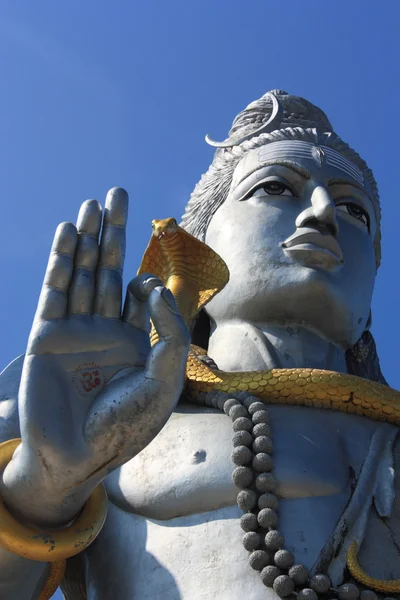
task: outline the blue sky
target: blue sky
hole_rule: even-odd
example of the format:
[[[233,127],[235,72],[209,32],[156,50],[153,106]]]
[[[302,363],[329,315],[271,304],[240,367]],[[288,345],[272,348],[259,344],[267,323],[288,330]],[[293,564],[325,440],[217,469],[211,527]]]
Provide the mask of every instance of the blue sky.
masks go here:
[[[307,0],[303,2],[255,0],[246,4],[237,0],[168,1],[42,0],[3,0],[0,9],[0,67],[2,90],[0,97],[0,178],[2,182],[0,256],[2,291],[0,296],[1,368],[24,350],[54,229],[59,221],[74,220],[80,202],[91,196],[102,201],[108,188],[119,184],[127,188],[131,197],[126,274],[127,281],[134,275],[149,236],[150,219],[181,215],[192,188],[211,161],[212,151],[203,141],[205,133],[223,140],[237,111],[269,89],[280,88],[308,98],[326,111],[337,132],[367,160],[379,182],[383,211],[383,264],[379,273],[373,305],[373,329],[385,375],[394,387],[400,388],[399,347],[399,177],[400,105],[398,20],[400,10],[397,2]]]

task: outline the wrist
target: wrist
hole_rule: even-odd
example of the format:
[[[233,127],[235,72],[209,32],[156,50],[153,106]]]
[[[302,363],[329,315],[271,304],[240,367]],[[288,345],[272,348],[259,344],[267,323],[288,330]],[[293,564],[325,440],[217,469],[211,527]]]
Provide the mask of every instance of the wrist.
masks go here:
[[[0,532],[0,545],[9,551],[22,557],[32,560],[56,562],[70,557],[82,551],[93,541],[100,531],[104,523],[107,511],[107,495],[103,485],[98,485],[71,527],[65,526],[61,529],[47,527],[39,529],[34,528],[31,524],[27,525],[18,520],[6,507],[2,498],[0,496],[0,522],[2,526]],[[0,444],[0,473],[4,471],[20,441],[16,439]],[[4,487],[15,492],[13,488]]]
[[[12,459],[1,472],[0,479],[0,495],[4,504],[13,516],[21,522],[27,524],[33,524],[37,527],[57,529],[62,528],[75,519],[80,512],[91,493],[92,489],[75,489],[67,491],[65,485],[63,490],[57,488],[54,483],[50,484],[33,465],[33,461],[23,460],[21,449],[17,449]]]

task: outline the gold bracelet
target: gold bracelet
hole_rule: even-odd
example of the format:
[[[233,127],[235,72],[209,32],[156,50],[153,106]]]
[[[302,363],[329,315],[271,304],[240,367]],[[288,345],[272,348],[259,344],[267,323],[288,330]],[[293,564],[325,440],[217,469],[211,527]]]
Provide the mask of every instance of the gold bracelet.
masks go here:
[[[92,543],[102,528],[106,517],[108,501],[103,484],[99,484],[92,493],[79,516],[71,525],[62,530],[41,530],[26,526],[17,521],[8,511],[0,497],[0,545],[17,555],[32,560],[48,562],[60,561],[73,556],[81,552]],[[15,450],[21,443],[21,439],[13,439],[0,444],[0,474],[11,459]]]

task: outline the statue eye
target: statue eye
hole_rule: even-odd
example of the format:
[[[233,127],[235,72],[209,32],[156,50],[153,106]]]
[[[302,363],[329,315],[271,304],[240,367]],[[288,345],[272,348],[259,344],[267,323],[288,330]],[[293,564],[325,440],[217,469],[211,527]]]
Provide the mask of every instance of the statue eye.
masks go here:
[[[359,205],[354,203],[344,203],[337,206],[337,210],[344,212],[348,214],[359,221],[364,224],[369,232],[370,228],[370,218],[368,212]]]
[[[266,194],[270,196],[294,196],[294,194],[288,185],[278,180],[272,180],[264,182],[264,183],[252,194],[258,196]]]

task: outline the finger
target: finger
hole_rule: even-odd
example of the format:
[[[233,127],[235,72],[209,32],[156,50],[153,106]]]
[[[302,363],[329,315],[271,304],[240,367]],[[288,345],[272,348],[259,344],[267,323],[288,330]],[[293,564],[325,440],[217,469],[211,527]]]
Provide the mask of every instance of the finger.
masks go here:
[[[145,331],[150,332],[150,318],[148,302],[148,298],[150,293],[155,287],[163,285],[160,279],[150,274],[146,273],[134,278],[128,285],[123,313],[123,320],[129,323],[135,327]]]
[[[146,377],[176,385],[183,381],[186,363],[190,342],[190,336],[189,331],[178,309],[172,293],[166,287],[156,287],[151,292],[148,300],[150,315],[160,339],[153,347],[147,360],[145,370]]]
[[[125,231],[128,209],[128,194],[123,188],[114,188],[107,193],[105,208],[103,230],[101,235],[100,252],[96,278],[96,287],[94,303],[94,313],[110,318],[119,318],[121,314],[122,292],[122,273],[125,254]]]
[[[92,313],[95,282],[95,274],[98,258],[98,238],[101,225],[101,220],[102,212],[101,205],[95,200],[87,200],[82,205],[79,212],[77,222],[78,238],[77,247],[74,260],[74,266],[72,278],[69,290],[68,303],[68,312],[72,314],[87,314]]]
[[[42,288],[40,294],[35,320],[46,320],[60,318],[66,315],[67,297],[67,292],[71,278],[73,266],[73,262],[77,241],[77,234],[76,227],[71,223],[63,223],[58,226],[56,231],[48,263]]]

